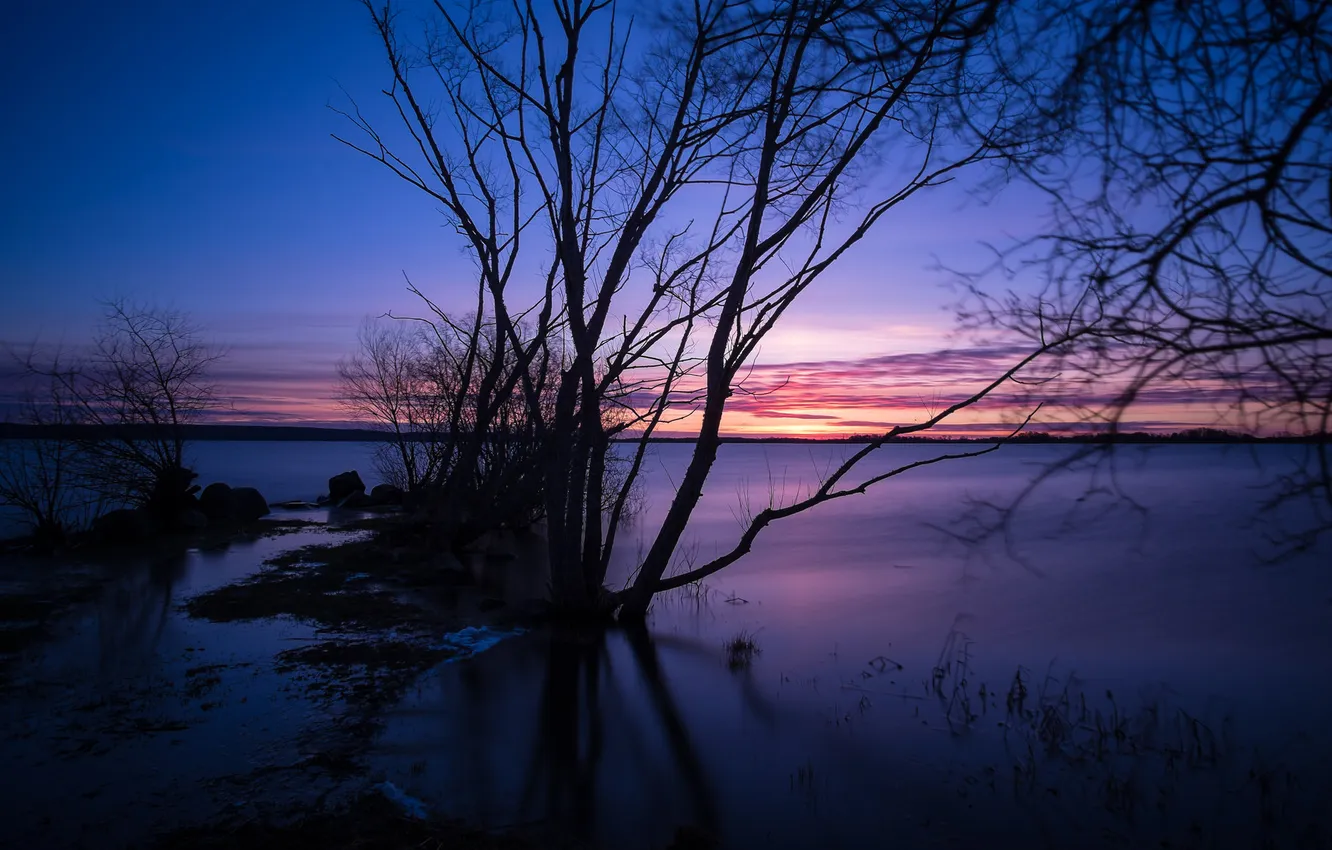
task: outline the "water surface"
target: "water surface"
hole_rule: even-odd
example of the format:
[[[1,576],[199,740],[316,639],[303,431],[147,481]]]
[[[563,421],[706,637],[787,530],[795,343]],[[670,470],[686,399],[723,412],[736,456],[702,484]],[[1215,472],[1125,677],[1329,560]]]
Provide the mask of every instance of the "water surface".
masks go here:
[[[526,825],[603,847],[663,847],[686,825],[732,846],[972,846],[1001,834],[1044,846],[1256,846],[1266,835],[1327,847],[1332,744],[1324,710],[1332,693],[1332,563],[1326,543],[1272,564],[1282,542],[1315,518],[1294,504],[1273,519],[1260,512],[1273,474],[1293,459],[1290,447],[1159,446],[1122,448],[1113,465],[1059,476],[1031,494],[1004,534],[969,544],[978,503],[1008,504],[1068,446],[1014,446],[981,458],[929,467],[772,526],[744,560],[697,585],[659,597],[646,632],[586,633],[538,630],[463,661],[440,665],[388,714],[369,758],[369,782],[389,781],[437,812],[495,828]],[[268,553],[306,540],[294,537],[158,564],[124,564],[123,577],[29,667],[32,694],[6,704],[6,754],[30,780],[9,800],[34,816],[21,822],[50,847],[99,834],[108,846],[132,846],[130,826],[116,815],[134,797],[189,818],[232,804],[217,784],[254,766],[291,766],[309,755],[312,706],[273,675],[272,656],[310,631],[297,623],[206,624],[184,618],[179,599],[252,571]],[[853,448],[845,446],[725,445],[677,565],[700,564],[734,544],[746,513],[797,495]],[[200,478],[259,487],[270,499],[313,498],[331,474],[354,467],[372,484],[368,446],[340,443],[210,443],[197,446]],[[665,511],[692,447],[661,444],[648,463],[643,512],[623,533],[611,579],[626,579]],[[116,739],[79,728],[80,706],[139,692]],[[1049,725],[1016,723],[1008,710],[1015,674],[1025,683],[1027,705],[1054,705],[1070,728],[1048,748]],[[873,462],[871,473],[927,457],[935,448],[893,446]],[[746,665],[730,665],[723,644],[743,632],[761,651]],[[193,694],[186,671],[217,663],[219,681]],[[1106,753],[1094,751],[1095,728],[1122,733]],[[161,721],[184,718],[187,729],[167,730]],[[505,570],[540,569],[522,557]]]
[[[862,846],[891,837],[912,846],[969,846],[1005,833],[1056,846],[1142,845],[1193,838],[1207,846],[1249,846],[1261,840],[1263,807],[1276,805],[1250,770],[1300,775],[1304,790],[1281,800],[1287,819],[1276,826],[1298,834],[1331,798],[1326,777],[1332,747],[1322,707],[1332,695],[1332,572],[1326,547],[1270,564],[1277,525],[1260,515],[1268,477],[1290,451],[1207,446],[1127,448],[1109,465],[1057,477],[1032,495],[1005,534],[978,545],[958,541],[977,500],[1006,504],[1068,447],[1018,446],[986,457],[929,468],[773,526],[743,561],[693,587],[659,598],[646,636],[545,634],[507,643],[469,667],[440,668],[394,717],[381,741],[383,770],[438,809],[495,826],[548,820],[603,847],[664,846],[681,824],[692,824],[734,846]],[[726,446],[690,530],[682,566],[701,563],[732,546],[747,511],[789,498],[819,479],[849,446]],[[1072,733],[1059,754],[1047,756],[1035,735],[1005,730],[1007,693],[1019,671],[1031,693],[1088,705],[1085,726],[1121,718],[1128,746],[1157,752],[1141,758],[1087,757],[1088,732]],[[666,508],[691,447],[658,447],[645,493],[648,508],[624,538],[618,575],[627,575]],[[744,669],[731,670],[723,644],[738,633],[752,634],[761,651]],[[909,445],[884,452],[869,473],[926,457],[931,447]],[[1312,518],[1293,507],[1279,518],[1291,529]]]

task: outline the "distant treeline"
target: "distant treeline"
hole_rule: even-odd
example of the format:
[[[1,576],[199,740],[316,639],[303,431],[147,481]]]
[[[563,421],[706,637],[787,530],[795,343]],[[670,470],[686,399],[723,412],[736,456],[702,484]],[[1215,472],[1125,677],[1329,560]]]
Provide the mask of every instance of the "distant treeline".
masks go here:
[[[1012,436],[903,436],[895,438],[891,442],[910,443],[992,443],[1001,440],[1012,443],[1031,444],[1062,443],[1324,443],[1329,441],[1329,433],[1317,433],[1306,435],[1283,434],[1268,436],[1257,436],[1240,432],[1209,428],[1196,428],[1181,431],[1156,433],[1144,432],[1094,433],[1082,432],[1056,433],[1038,431],[1025,432]],[[779,437],[724,437],[722,442],[757,443],[846,443],[863,444],[873,442],[881,437],[877,434],[862,434],[831,438]],[[692,438],[656,438],[653,442],[692,442]]]
[[[1210,428],[1194,428],[1166,433],[1130,432],[1109,434],[1077,433],[1026,432],[1008,438],[968,436],[948,437],[929,437],[907,436],[895,438],[893,442],[912,443],[989,443],[1000,439],[1023,444],[1067,443],[1324,443],[1329,441],[1329,434],[1255,436],[1239,432]],[[185,439],[209,441],[275,441],[372,442],[393,440],[391,432],[363,428],[245,425],[218,425],[197,424],[180,426]],[[97,426],[37,426],[0,422],[0,439],[62,438],[75,439],[96,436]],[[879,438],[878,434],[822,438],[785,436],[763,437],[728,436],[721,439],[728,443],[867,443]],[[663,443],[691,443],[692,437],[660,437],[652,440]],[[117,430],[117,434],[134,434],[135,426]],[[430,439],[424,433],[418,439]]]
[[[1036,431],[1022,433],[1007,439],[1014,443],[1325,443],[1330,439],[1327,432],[1303,435],[1283,434],[1260,436],[1215,428],[1194,428],[1181,431],[1165,432],[1068,433],[1064,434]],[[903,442],[992,442],[997,438],[977,437],[963,437],[951,438],[929,437],[920,438],[908,436],[899,439]],[[853,435],[847,441],[863,443],[877,438],[872,435]]]

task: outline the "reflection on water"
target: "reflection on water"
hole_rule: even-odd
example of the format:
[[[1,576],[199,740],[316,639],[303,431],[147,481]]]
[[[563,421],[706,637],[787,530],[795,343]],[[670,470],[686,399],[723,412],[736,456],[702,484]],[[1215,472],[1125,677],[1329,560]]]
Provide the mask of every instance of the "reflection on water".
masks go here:
[[[317,531],[236,543],[222,551],[120,556],[104,566],[110,576],[98,599],[74,613],[51,642],[33,649],[0,700],[0,727],[6,775],[23,780],[5,783],[5,817],[0,847],[139,847],[155,829],[192,823],[224,811],[243,811],[260,792],[270,803],[317,794],[322,787],[298,768],[310,743],[305,731],[322,718],[289,679],[271,672],[274,653],[312,635],[311,627],[287,621],[221,625],[188,618],[179,607],[185,597],[253,573],[263,561],[286,548],[325,541],[328,533]],[[259,771],[264,781],[248,788],[229,779]]]
[[[662,847],[688,836],[699,847],[862,847],[888,841],[906,846],[984,846],[999,836],[1045,846],[1285,846],[1287,839],[1326,841],[1327,751],[1274,750],[1257,757],[1226,718],[1190,714],[1158,694],[1149,700],[1100,693],[1057,671],[1023,672],[1021,683],[968,681],[970,646],[961,632],[951,631],[923,689],[887,658],[873,659],[849,680],[767,676],[770,670],[731,670],[719,645],[638,629],[606,632],[550,631],[507,641],[477,660],[440,666],[394,711],[375,747],[374,769],[436,812],[498,829],[522,828],[565,846]]]
[[[120,566],[118,577],[106,586],[96,606],[98,648],[96,668],[98,676],[108,679],[135,673],[151,662],[177,602],[175,591],[190,571],[191,555],[184,551],[146,558],[144,562]]]
[[[436,809],[494,827],[529,824],[579,842],[620,841],[626,846],[649,846],[651,835],[668,840],[675,826],[688,825],[708,835],[720,835],[724,821],[713,763],[711,728],[699,740],[690,717],[696,706],[683,706],[660,657],[663,651],[699,661],[714,673],[718,699],[735,690],[744,716],[773,730],[777,708],[718,665],[718,651],[685,641],[655,642],[645,629],[609,632],[568,630],[537,633],[499,646],[480,660],[438,668],[391,717],[376,749],[385,770],[402,776],[401,783]],[[624,774],[626,762],[634,764],[632,774]]]
[[[1263,527],[1255,523],[1265,471],[1226,446],[1132,449],[1118,461],[1121,501],[1074,475],[1052,480],[1015,519],[1010,539],[964,548],[940,531],[965,512],[965,498],[1002,500],[1064,448],[1024,447],[897,483],[773,526],[748,557],[697,587],[660,599],[647,633],[535,634],[506,643],[474,661],[437,669],[390,719],[375,762],[387,777],[442,812],[498,828],[537,823],[604,847],[664,847],[683,825],[731,846],[867,846],[891,839],[907,846],[979,846],[999,835],[1019,835],[1041,846],[1251,846],[1326,841],[1332,740],[1323,709],[1332,693],[1332,578],[1326,551],[1311,551],[1274,567],[1262,562]],[[738,533],[739,492],[790,494],[811,483],[843,447],[727,446],[687,538],[696,563],[728,548]],[[618,569],[632,571],[635,546],[651,539],[689,447],[661,446],[646,490],[647,512],[625,534]],[[739,632],[755,633],[762,652],[739,673],[729,670],[722,645]],[[931,449],[904,446],[899,461]],[[1008,705],[1016,680],[1027,694]]]
[[[198,627],[177,609],[184,598],[234,581],[256,571],[265,560],[286,549],[328,540],[326,532],[316,530],[283,536],[235,541],[224,548],[207,551],[196,549],[165,549],[161,551],[114,550],[108,561],[100,566],[107,578],[94,602],[80,609],[76,617],[64,625],[64,637],[40,649],[45,670],[90,675],[107,681],[148,671],[160,660],[161,653],[177,650],[181,633]],[[246,642],[242,637],[227,644]]]
[[[1013,525],[1014,560],[1001,541],[966,550],[938,531],[963,513],[964,497],[999,498],[1018,489],[1060,449],[1033,445],[923,474],[773,526],[745,560],[695,587],[659,599],[648,631],[534,631],[428,673],[389,715],[372,755],[372,782],[387,780],[441,813],[496,828],[521,827],[603,847],[666,847],[679,831],[729,847],[977,846],[1020,835],[1036,846],[1196,846],[1328,846],[1326,825],[1309,814],[1332,810],[1326,706],[1332,695],[1332,573],[1326,548],[1268,567],[1258,558],[1261,471],[1223,447],[1160,447],[1125,457],[1120,484],[1143,510],[1124,511],[1088,495],[1085,479],[1054,481]],[[292,780],[286,792],[299,799],[309,778],[290,769],[317,748],[301,731],[326,716],[272,670],[273,656],[313,631],[290,621],[220,625],[187,619],[178,608],[182,598],[242,577],[279,550],[315,541],[304,534],[235,548],[118,565],[106,592],[28,667],[21,688],[4,701],[5,757],[23,783],[5,801],[28,815],[0,840],[16,846],[132,845],[143,824],[187,821],[235,803],[221,777],[263,769]],[[689,533],[689,550],[702,559],[734,542],[739,490],[778,497],[812,481],[845,446],[727,446]],[[654,453],[645,514],[622,536],[621,575],[661,517],[689,446],[660,446]],[[517,539],[492,584],[512,597],[539,580],[529,540]],[[732,670],[722,644],[741,631],[755,636],[761,652]],[[885,462],[916,457],[929,448],[905,446]],[[1065,523],[1071,509],[1099,521]],[[356,464],[324,458],[334,472]],[[283,444],[294,464],[301,447]]]
[[[540,699],[539,726],[520,801],[520,811],[582,840],[593,838],[601,789],[598,779],[606,737],[606,710],[601,700],[602,686],[609,690],[620,687],[603,635],[556,634],[547,641],[545,674]],[[656,648],[644,629],[621,632],[630,651],[634,684],[641,690],[647,710],[631,720],[623,715],[608,722],[636,722],[663,736],[665,757],[657,764],[643,767],[658,770],[668,788],[678,789],[678,796],[692,823],[711,834],[720,824],[714,794],[700,758],[661,669]]]

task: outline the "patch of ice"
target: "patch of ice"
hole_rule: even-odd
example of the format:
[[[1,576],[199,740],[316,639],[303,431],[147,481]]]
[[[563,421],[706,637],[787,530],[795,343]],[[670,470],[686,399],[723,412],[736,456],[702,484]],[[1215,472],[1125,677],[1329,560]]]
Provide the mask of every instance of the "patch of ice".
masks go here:
[[[428,817],[428,808],[423,801],[408,794],[389,781],[383,781],[377,788],[384,797],[396,805],[411,817],[424,820]]]
[[[519,628],[508,630],[497,630],[483,627],[467,627],[456,632],[446,634],[433,649],[449,650],[459,653],[448,661],[455,661],[471,657],[492,647],[507,638],[522,634],[526,630]]]

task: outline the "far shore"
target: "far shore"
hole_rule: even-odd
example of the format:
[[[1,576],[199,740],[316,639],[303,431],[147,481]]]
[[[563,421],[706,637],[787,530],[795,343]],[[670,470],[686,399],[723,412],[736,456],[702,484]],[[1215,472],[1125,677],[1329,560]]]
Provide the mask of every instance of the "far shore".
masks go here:
[[[990,435],[926,436],[908,435],[892,438],[893,443],[991,443],[1002,441],[1017,444],[1045,444],[1056,443],[1079,444],[1244,444],[1269,443],[1326,444],[1331,436],[1327,432],[1302,435],[1255,435],[1213,428],[1193,428],[1185,430],[1166,432],[1066,433],[1032,430],[1011,436],[1006,433]],[[186,440],[271,442],[276,441],[324,442],[390,442],[397,438],[392,432],[356,427],[290,426],[244,424],[194,424],[181,426]],[[722,443],[799,444],[864,444],[879,439],[878,433],[835,437],[769,436],[721,436]],[[0,422],[0,439],[75,438],[88,435],[91,429],[82,425],[56,428]],[[693,436],[662,436],[650,438],[650,443],[694,443]],[[434,435],[422,434],[407,437],[421,441],[434,439]],[[636,443],[638,438],[629,436],[614,442]]]

